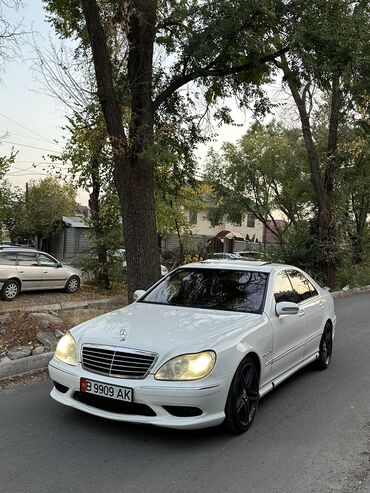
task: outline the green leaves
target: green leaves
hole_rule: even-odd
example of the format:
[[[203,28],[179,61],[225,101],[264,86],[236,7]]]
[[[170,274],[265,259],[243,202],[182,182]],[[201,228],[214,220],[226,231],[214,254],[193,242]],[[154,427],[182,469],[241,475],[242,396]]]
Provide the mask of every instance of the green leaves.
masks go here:
[[[298,131],[286,129],[276,122],[263,126],[255,123],[238,144],[224,144],[221,154],[210,153],[207,168],[207,178],[217,191],[220,198],[218,209],[231,220],[235,220],[240,213],[253,212],[262,222],[267,223],[279,211],[288,219],[289,223],[295,224],[305,219],[310,213],[312,201],[312,193],[309,177],[307,160],[302,139]],[[213,216],[217,218],[220,214],[213,212]]]

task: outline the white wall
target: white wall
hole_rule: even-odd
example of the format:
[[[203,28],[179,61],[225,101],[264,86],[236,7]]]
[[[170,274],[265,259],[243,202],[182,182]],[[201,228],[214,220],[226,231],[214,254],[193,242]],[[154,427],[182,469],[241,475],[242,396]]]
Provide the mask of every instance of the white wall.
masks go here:
[[[244,217],[241,226],[237,226],[229,222],[225,221],[221,224],[213,228],[207,218],[207,211],[200,211],[197,215],[197,223],[189,226],[192,234],[199,235],[216,236],[220,231],[224,230],[228,230],[240,233],[244,240],[248,233],[250,239],[255,235],[259,242],[263,242],[263,231],[264,229],[262,223],[255,218],[255,227],[253,228],[247,226],[247,216]],[[189,218],[189,211],[184,211],[186,217]]]

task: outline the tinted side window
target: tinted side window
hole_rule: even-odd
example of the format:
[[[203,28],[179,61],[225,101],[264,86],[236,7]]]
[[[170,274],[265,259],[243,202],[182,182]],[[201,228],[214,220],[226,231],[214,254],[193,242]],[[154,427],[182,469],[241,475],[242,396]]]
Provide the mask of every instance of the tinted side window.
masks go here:
[[[58,267],[58,263],[53,259],[47,255],[43,254],[39,254],[39,261],[42,266]]]
[[[310,288],[311,294],[312,297],[317,296],[318,296],[318,293],[316,289],[311,282],[307,279],[306,280]]]
[[[286,271],[282,271],[276,276],[274,290],[274,295],[276,303],[285,301],[297,303],[299,301],[297,293],[293,289],[290,281]]]
[[[305,277],[304,275],[299,272],[291,269],[288,273],[291,282],[294,289],[298,295],[299,300],[297,301],[299,302],[303,301],[313,296],[311,289],[313,287]]]
[[[16,265],[17,258],[16,257],[16,253],[10,252],[0,252],[0,265]]]
[[[28,266],[38,266],[36,253],[28,252],[18,252],[17,257],[18,255],[18,261],[19,265]]]

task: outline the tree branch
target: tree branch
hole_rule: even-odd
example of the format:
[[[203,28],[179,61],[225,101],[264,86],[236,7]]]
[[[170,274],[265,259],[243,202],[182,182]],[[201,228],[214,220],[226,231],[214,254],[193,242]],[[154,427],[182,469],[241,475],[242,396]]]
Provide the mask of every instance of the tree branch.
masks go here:
[[[213,61],[205,67],[194,71],[190,73],[173,79],[167,87],[157,96],[153,102],[153,111],[156,111],[162,103],[168,99],[175,92],[180,88],[190,82],[199,78],[210,77],[220,77],[250,71],[259,66],[272,61],[286,53],[289,49],[289,47],[283,47],[275,52],[263,56],[256,61],[252,62],[247,62],[243,64],[235,66],[227,67],[211,68],[213,65]]]

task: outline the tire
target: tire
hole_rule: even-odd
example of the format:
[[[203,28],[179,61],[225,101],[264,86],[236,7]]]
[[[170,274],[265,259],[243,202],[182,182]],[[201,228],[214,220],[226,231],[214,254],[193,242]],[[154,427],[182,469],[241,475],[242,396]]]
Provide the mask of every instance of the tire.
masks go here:
[[[234,376],[230,387],[225,409],[226,418],[224,424],[227,430],[235,434],[240,434],[245,432],[249,429],[253,422],[257,412],[259,399],[259,372],[254,360],[250,357],[246,357],[239,366]]]
[[[68,280],[65,287],[65,291],[68,293],[74,293],[79,289],[80,285],[80,280],[78,276],[71,276]]]
[[[332,329],[331,324],[327,323],[324,329],[321,339],[319,349],[319,356],[315,363],[315,368],[318,370],[324,370],[328,368],[330,364],[332,357],[333,346]]]
[[[20,284],[17,280],[11,279],[4,283],[1,293],[1,298],[6,301],[11,301],[13,300],[19,295],[20,291]]]

